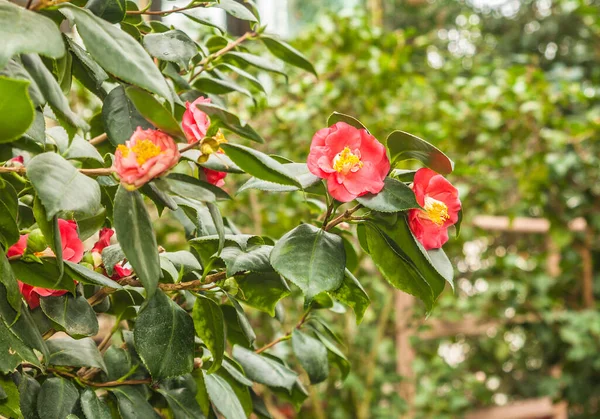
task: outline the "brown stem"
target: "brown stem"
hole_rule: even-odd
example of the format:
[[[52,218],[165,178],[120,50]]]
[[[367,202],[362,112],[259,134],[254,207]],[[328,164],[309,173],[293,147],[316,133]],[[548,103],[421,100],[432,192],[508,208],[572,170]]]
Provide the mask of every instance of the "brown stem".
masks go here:
[[[196,142],[189,144],[179,150],[179,152],[180,154],[190,150],[200,145],[200,141],[196,141]]]
[[[352,219],[351,215],[363,207],[360,203],[354,207],[350,209],[347,210],[339,216],[335,218],[330,222],[323,226],[324,230],[328,231],[335,226],[345,221]]]
[[[262,347],[256,350],[255,349],[255,353],[259,354],[272,347],[282,341],[289,339],[293,331],[290,331]],[[295,326],[294,329],[300,329],[307,319],[310,313],[310,309],[309,308]]]
[[[94,382],[80,377],[70,372],[58,369],[52,367],[48,367],[46,371],[65,377],[71,378],[76,380],[83,384],[90,386],[99,387],[113,387],[125,385],[130,385],[149,384],[153,382],[150,378],[146,379],[132,380],[115,381],[101,382]],[[36,365],[25,363],[21,364],[25,368],[33,368],[40,369]]]
[[[106,133],[103,133],[98,136],[91,139],[89,141],[90,144],[95,145],[99,144],[103,142],[108,138]]]
[[[205,58],[199,63],[199,67],[195,74],[190,77],[190,82],[195,79],[198,75],[204,71],[205,66],[211,61],[225,54],[238,46],[243,42],[249,38],[258,34],[253,31],[249,31],[243,35],[220,50],[213,54],[211,54]]]
[[[33,1],[34,0],[28,0],[26,5],[26,9],[29,9],[30,8]]]
[[[84,174],[88,176],[108,176],[115,172],[115,171],[112,167],[110,168],[83,169],[78,169],[80,173]],[[4,167],[0,167],[0,173],[11,173],[26,174],[27,170],[26,167],[20,166],[22,167],[8,167],[2,166]]]
[[[174,13],[201,7],[205,7],[210,3],[201,3],[191,6],[187,6],[163,11],[135,10],[127,11],[126,14],[129,15],[143,15],[141,14],[150,15],[168,15]]]

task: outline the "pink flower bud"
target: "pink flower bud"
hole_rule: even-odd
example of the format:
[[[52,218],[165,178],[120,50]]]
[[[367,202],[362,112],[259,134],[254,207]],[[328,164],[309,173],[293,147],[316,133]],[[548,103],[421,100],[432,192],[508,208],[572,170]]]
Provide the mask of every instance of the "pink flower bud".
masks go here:
[[[319,130],[313,137],[307,163],[310,172],[319,177],[327,180],[327,188],[332,197],[341,202],[348,202],[367,193],[379,193],[384,185],[384,180],[390,169],[390,164],[385,147],[364,129],[358,129],[343,122],[338,122],[330,127]]]
[[[421,168],[415,174],[413,188],[418,203],[424,209],[413,209],[409,211],[408,217],[410,229],[426,250],[441,248],[448,240],[448,227],[455,224],[458,220],[458,216],[461,206],[457,189],[443,176],[428,168]]]
[[[83,259],[84,247],[83,243],[79,237],[77,231],[77,226],[76,221],[59,219],[58,222],[62,246],[62,255],[63,259],[74,263],[78,263]]]
[[[223,179],[227,176],[227,173],[225,172],[216,171],[211,169],[206,168],[202,168],[206,176],[208,182],[218,187],[222,187],[225,183]]]
[[[113,166],[121,180],[121,184],[127,189],[131,191],[136,190],[151,180],[164,174],[178,163],[180,155],[176,144],[172,138],[161,131],[149,129],[144,131],[140,126],[137,129],[125,145],[119,145],[115,154],[115,160]]]
[[[182,127],[189,144],[190,144],[200,141],[205,137],[210,125],[210,117],[195,106],[200,103],[211,103],[210,98],[199,97],[193,103],[185,102],[186,110],[183,115],[182,120]]]

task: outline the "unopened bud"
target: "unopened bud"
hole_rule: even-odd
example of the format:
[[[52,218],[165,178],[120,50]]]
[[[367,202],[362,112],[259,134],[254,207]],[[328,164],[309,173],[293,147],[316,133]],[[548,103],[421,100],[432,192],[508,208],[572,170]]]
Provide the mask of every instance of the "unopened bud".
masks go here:
[[[32,253],[36,253],[43,252],[48,246],[47,242],[45,238],[40,229],[35,229],[29,233],[27,241],[27,249]]]

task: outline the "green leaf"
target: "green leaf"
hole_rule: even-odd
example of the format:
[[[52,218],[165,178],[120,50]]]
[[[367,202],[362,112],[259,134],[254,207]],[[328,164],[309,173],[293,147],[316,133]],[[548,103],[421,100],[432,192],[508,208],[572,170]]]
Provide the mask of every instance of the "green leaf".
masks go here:
[[[31,54],[25,54],[21,56],[23,64],[37,85],[46,100],[52,108],[58,115],[63,117],[72,126],[81,128],[85,131],[89,130],[88,124],[84,121],[70,109],[68,100],[64,94],[61,87],[54,77],[50,70],[48,70],[39,56]]]
[[[22,413],[20,407],[20,395],[17,387],[13,381],[12,377],[9,375],[7,376],[0,376],[0,416],[11,418],[22,417]]]
[[[287,164],[283,164],[284,169],[289,175],[294,177],[300,184],[301,188],[294,186],[289,186],[262,180],[257,178],[252,178],[250,179],[238,189],[238,193],[248,189],[256,189],[269,192],[288,192],[295,191],[300,189],[305,190],[320,183],[321,179],[309,172],[307,165],[304,163],[289,163]]]
[[[23,361],[33,362],[38,365],[37,357],[33,351],[28,347],[14,334],[9,330],[4,321],[0,320],[0,374],[7,374],[14,371]]]
[[[221,189],[209,183],[181,173],[173,173],[168,175],[165,179],[170,190],[177,195],[193,199],[204,202],[214,202],[218,199],[223,200],[231,199],[227,193]]]
[[[2,69],[14,55],[25,53],[36,53],[53,58],[60,58],[65,54],[65,50],[60,31],[57,25],[50,19],[39,13],[35,13],[24,8],[3,0],[0,4],[0,39],[2,39],[3,46],[0,50],[0,69]]]
[[[386,144],[389,151],[393,168],[400,161],[408,159],[416,159],[437,172],[446,175],[452,172],[455,164],[441,151],[431,144],[420,138],[408,133],[401,131],[394,131],[386,138]]]
[[[115,244],[106,247],[101,251],[102,259],[106,272],[108,276],[112,276],[114,273],[114,265],[120,262],[125,259],[125,255],[122,250],[120,244]]]
[[[210,374],[218,370],[222,364],[225,348],[225,326],[223,314],[219,305],[211,299],[203,295],[199,294],[194,305],[192,316],[196,333],[206,345],[210,351],[213,357],[213,362],[208,372]]]
[[[112,90],[105,99],[102,108],[102,121],[110,142],[115,146],[125,143],[134,133],[138,126],[144,129],[152,128],[152,126],[138,111],[126,94],[124,87],[120,85]]]
[[[170,30],[162,33],[150,33],[143,37],[143,44],[146,50],[154,57],[164,61],[175,62],[183,69],[188,68],[190,60],[199,52],[195,43],[186,33],[179,30]]]
[[[67,160],[52,152],[48,152],[37,155],[27,163],[27,174],[40,199],[46,210],[48,220],[61,211],[71,211],[85,215],[95,215],[102,209],[100,187],[96,181],[80,173]]]
[[[193,85],[195,89],[201,92],[215,94],[220,95],[228,93],[235,91],[243,94],[253,99],[253,96],[251,92],[234,82],[230,80],[216,78],[205,76],[197,78]]]
[[[211,103],[198,103],[196,107],[207,114],[212,120],[218,121],[219,125],[226,129],[235,133],[240,136],[259,143],[264,143],[264,139],[249,125],[239,119],[239,117],[223,108]]]
[[[352,308],[355,314],[357,325],[361,323],[366,310],[370,304],[370,299],[363,287],[350,271],[346,268],[345,272],[345,276],[341,286],[333,292],[330,292],[330,295],[342,303]]]
[[[289,393],[287,390],[281,389],[272,389],[273,392],[277,397],[282,399],[291,403],[297,411],[299,411],[303,403],[309,396],[300,379],[297,379],[294,384],[294,385]]]
[[[218,64],[218,67],[224,67],[234,72],[243,78],[249,81],[257,90],[261,91],[266,94],[266,90],[262,83],[254,76],[246,71],[240,68],[226,63]]]
[[[157,288],[161,273],[157,242],[154,233],[151,220],[141,194],[137,191],[129,192],[120,185],[115,197],[114,210],[114,226],[122,249],[129,262],[146,290],[149,300],[153,296]]]
[[[316,384],[325,381],[329,374],[329,367],[326,347],[318,340],[301,332],[299,329],[293,329],[291,341],[293,350],[296,357],[309,376],[311,384]]]
[[[90,12],[68,3],[64,3],[59,6],[59,10],[71,21],[77,25],[77,29],[90,55],[109,73],[121,79],[157,94],[170,101],[171,97],[171,92],[165,80],[151,58],[139,43],[132,37],[120,29],[95,16]]]
[[[262,34],[260,38],[261,40],[273,55],[282,60],[294,66],[305,70],[317,76],[316,70],[307,58],[300,52],[287,43],[281,40],[271,36]]]
[[[104,359],[107,369],[107,380],[117,380],[129,373],[132,367],[132,363],[130,354],[125,348],[118,348],[114,346],[110,346],[104,355]]]
[[[91,11],[95,15],[111,23],[119,23],[125,18],[126,6],[126,0],[91,0],[87,2],[85,7]]]
[[[110,409],[106,403],[99,399],[95,392],[92,388],[86,388],[81,394],[80,402],[82,411],[87,419],[111,419]]]
[[[21,296],[16,278],[13,272],[4,251],[0,251],[0,282],[5,289],[6,299],[12,308],[17,312],[19,312],[21,307]]]
[[[190,419],[194,418],[201,419],[205,417],[200,408],[199,404],[195,399],[195,395],[190,390],[186,388],[171,389],[167,390],[161,388],[157,391],[164,396],[169,406],[173,412],[175,419]]]
[[[37,400],[37,411],[40,418],[49,419],[63,419],[71,413],[76,407],[77,402],[79,398],[79,393],[74,384],[70,381],[61,377],[48,378],[42,385]]]
[[[206,375],[204,378],[208,395],[218,411],[227,419],[244,419],[247,417],[241,404],[238,398],[229,383],[225,379],[218,375],[214,374]]]
[[[285,366],[268,357],[257,354],[253,351],[244,348],[236,344],[233,348],[233,356],[242,366],[248,378],[255,382],[264,384],[270,387],[281,387],[291,392],[296,382],[297,374]]]
[[[244,376],[242,368],[237,362],[232,360],[223,363],[224,368],[222,368],[214,375],[217,375],[224,379],[231,387],[243,409],[244,409],[245,417],[250,417],[253,410],[253,406],[252,399],[250,394],[249,387],[252,387],[253,383]],[[240,382],[239,378],[243,379],[244,383]],[[228,364],[228,368],[224,367]]]
[[[244,64],[250,65],[263,70],[270,72],[276,73],[282,75],[287,79],[287,75],[284,70],[282,66],[278,63],[268,60],[261,56],[254,55],[249,53],[243,52],[232,51],[227,53],[225,57],[233,58],[235,61],[240,62]]]
[[[219,30],[223,34],[227,31],[224,27],[208,18],[205,17],[198,14],[194,14],[192,9],[191,11],[182,12],[182,14],[191,20],[202,25],[213,27]]]
[[[58,289],[64,289],[68,290],[73,294],[75,290],[75,285],[72,279],[65,275],[61,275],[56,259],[52,258],[43,258],[42,263],[34,262],[26,262],[22,260],[15,260],[10,262],[13,271],[16,277],[21,281],[27,284],[43,288]]]
[[[256,335],[243,309],[237,300],[227,293],[227,296],[233,307],[236,314],[237,320],[240,330],[243,335],[245,339],[251,347],[256,339]],[[227,306],[222,306],[223,308]]]
[[[84,161],[88,159],[94,160],[104,165],[104,160],[102,156],[98,151],[94,145],[89,142],[78,135],[75,135],[71,143],[68,148],[64,154],[65,159],[83,160]]]
[[[291,292],[286,282],[282,280],[279,274],[275,273],[250,273],[237,281],[239,287],[242,292],[240,297],[243,302],[248,305],[266,313],[273,317],[275,316],[275,307],[280,300],[290,295]]]
[[[178,137],[185,137],[177,121],[169,111],[149,93],[141,89],[134,87],[128,87],[126,90],[126,94],[142,116],[156,127],[161,130],[171,135]]]
[[[210,169],[230,173],[244,173],[244,171],[237,166],[228,156],[222,153],[214,153],[209,156],[207,161],[201,164],[201,166]]]
[[[340,287],[343,282],[346,257],[342,239],[338,236],[308,224],[302,224],[282,237],[273,248],[270,259],[272,267],[285,278],[291,281],[301,289],[309,303],[320,292],[334,290]]]
[[[117,399],[118,410],[123,419],[159,419],[161,418],[152,407],[142,392],[138,387],[130,386],[121,386],[110,389],[110,391]]]
[[[338,122],[343,122],[358,129],[364,129],[368,132],[370,131],[357,119],[351,116],[337,112],[333,112],[329,117],[327,123],[328,126],[331,126]]]
[[[191,373],[197,388],[195,398],[205,416],[208,416],[211,410],[210,400],[207,391],[205,383],[204,374],[204,370],[200,369],[196,369]]]
[[[33,211],[35,219],[43,235],[45,240],[50,246],[56,257],[56,261],[59,273],[59,280],[62,276],[64,271],[64,265],[62,251],[62,240],[58,224],[58,216],[56,215],[50,219],[47,215],[45,209],[37,195],[34,199]]]
[[[85,338],[78,340],[70,338],[55,338],[47,341],[47,345],[50,352],[48,363],[54,365],[80,367],[91,367],[100,369],[107,373],[106,365],[94,341],[90,338]]]
[[[21,376],[21,380],[19,384],[20,405],[22,416],[23,414],[24,419],[40,419],[37,413],[37,401],[41,385],[32,377],[24,373]]]
[[[386,177],[384,181],[384,188],[377,194],[369,193],[357,198],[358,202],[367,208],[377,211],[384,212],[397,212],[420,207],[416,200],[413,190],[404,183],[390,177]]]
[[[137,319],[134,334],[135,347],[148,370],[154,379],[159,379],[173,377],[188,373],[193,370],[194,346],[194,323],[188,313],[181,308],[160,290],[148,301],[146,306],[141,310]]]
[[[330,363],[336,364],[340,370],[342,378],[342,381],[346,379],[350,371],[350,364],[346,356],[340,351],[338,347],[317,330],[315,328],[314,332],[321,342],[327,349]]]
[[[254,22],[258,22],[256,16],[247,8],[244,5],[233,0],[220,0],[220,2],[216,4],[212,4],[212,7],[219,8],[225,10],[229,14],[234,17],[244,20]]]
[[[17,193],[12,185],[6,181],[0,180],[0,240],[7,250],[20,239],[19,227],[17,222],[18,210],[18,198]]]
[[[24,80],[18,80],[5,77],[0,77],[0,143],[8,142],[19,139],[28,129],[34,121],[34,108],[29,96],[28,90],[29,82]],[[2,4],[0,4],[0,14],[1,12]]]
[[[47,345],[36,325],[30,312],[23,303],[20,312],[20,314],[16,321],[10,328],[11,330],[27,347],[38,350],[43,356],[46,361],[49,357],[49,350]],[[37,365],[40,363],[35,361],[29,361]]]
[[[269,256],[273,246],[264,245],[253,247],[246,251],[241,250],[239,247],[234,246],[225,248],[220,255],[221,259],[225,262],[227,269],[227,275],[232,276],[237,273],[246,271],[257,272],[271,272],[273,270],[269,262]]]
[[[222,147],[226,154],[243,170],[257,178],[279,184],[300,187],[302,186],[299,181],[286,171],[285,166],[267,155],[251,148],[239,145],[229,144],[222,144]]]
[[[75,297],[69,294],[60,296],[40,297],[40,307],[44,312],[52,321],[60,326],[66,333],[75,338],[90,336],[95,336],[98,332],[99,325],[95,312],[84,296],[79,295]]]
[[[89,90],[98,95],[104,100],[106,95],[102,87],[102,83],[107,80],[109,76],[99,64],[80,46],[68,36],[64,36],[65,39],[73,56],[73,75],[81,81]]]

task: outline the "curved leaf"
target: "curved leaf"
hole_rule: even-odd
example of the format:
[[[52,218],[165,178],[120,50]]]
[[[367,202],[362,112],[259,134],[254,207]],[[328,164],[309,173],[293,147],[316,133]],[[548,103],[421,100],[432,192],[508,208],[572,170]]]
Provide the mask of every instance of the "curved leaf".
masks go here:
[[[411,134],[401,131],[394,131],[386,138],[386,144],[389,151],[393,167],[400,161],[408,159],[415,159],[420,161],[427,166],[439,173],[447,175],[453,171],[454,163],[442,152],[434,146],[426,141]]]
[[[384,212],[398,212],[420,207],[416,200],[413,190],[404,183],[387,176],[384,180],[384,187],[379,193],[375,194],[369,193],[357,198],[358,202],[367,208],[377,211]]]
[[[24,80],[11,79],[6,77],[0,77],[0,143],[9,142],[17,139],[26,132],[33,122],[35,117],[34,108],[29,96],[28,90],[29,82]]]
[[[213,362],[208,372],[209,375],[219,369],[223,360],[225,348],[225,335],[224,331],[225,327],[224,319],[222,311],[219,305],[211,299],[203,295],[199,294],[194,305],[192,316],[196,333],[208,347],[213,357]]]

